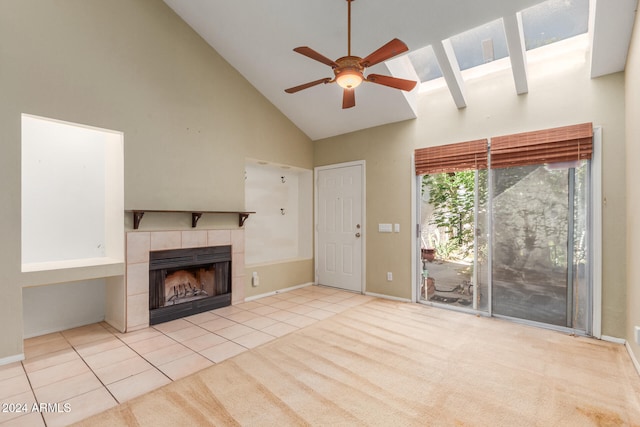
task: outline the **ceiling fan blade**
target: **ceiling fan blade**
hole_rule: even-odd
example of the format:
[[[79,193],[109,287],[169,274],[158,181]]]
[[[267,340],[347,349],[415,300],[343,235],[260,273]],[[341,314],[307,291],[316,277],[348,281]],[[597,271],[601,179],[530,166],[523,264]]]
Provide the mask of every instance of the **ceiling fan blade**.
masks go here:
[[[360,65],[364,67],[369,67],[379,63],[409,50],[405,43],[400,40],[395,38],[372,53],[360,61]]]
[[[367,76],[366,81],[390,87],[406,91],[410,91],[416,86],[417,82],[415,81],[402,79],[394,77],[376,74],[371,74]]]
[[[345,88],[343,92],[343,101],[342,108],[344,109],[351,108],[355,106],[355,90],[353,89],[347,89]]]
[[[339,65],[334,61],[328,58],[308,47],[304,46],[303,47],[299,47],[292,49],[296,52],[315,60],[330,66],[330,67],[335,68]]]
[[[311,82],[307,83],[297,86],[291,88],[285,89],[285,92],[289,93],[293,93],[315,86],[324,83],[328,83],[333,79],[329,78],[324,78]]]

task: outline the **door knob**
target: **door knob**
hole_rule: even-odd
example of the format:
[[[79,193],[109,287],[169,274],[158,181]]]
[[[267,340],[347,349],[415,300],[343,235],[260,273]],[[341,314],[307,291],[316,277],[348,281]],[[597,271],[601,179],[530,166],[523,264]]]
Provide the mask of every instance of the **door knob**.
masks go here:
[[[355,234],[355,237],[359,238],[361,235],[359,232]]]

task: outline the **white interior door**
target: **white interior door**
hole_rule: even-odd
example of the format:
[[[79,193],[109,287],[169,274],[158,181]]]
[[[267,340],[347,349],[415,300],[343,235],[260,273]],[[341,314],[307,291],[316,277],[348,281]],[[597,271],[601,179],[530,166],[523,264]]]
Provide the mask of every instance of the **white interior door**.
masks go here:
[[[363,267],[364,229],[363,216],[364,204],[363,189],[364,163],[358,162],[316,168],[316,181],[317,185],[316,202],[317,211],[316,220],[317,239],[316,262],[316,272],[318,284],[330,286],[363,293]]]

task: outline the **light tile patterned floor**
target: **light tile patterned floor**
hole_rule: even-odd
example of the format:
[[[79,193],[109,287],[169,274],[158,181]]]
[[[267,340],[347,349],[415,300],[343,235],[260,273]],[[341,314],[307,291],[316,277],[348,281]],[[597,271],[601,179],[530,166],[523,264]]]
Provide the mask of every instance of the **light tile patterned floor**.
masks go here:
[[[25,340],[25,360],[0,367],[0,426],[61,426],[78,421],[231,357],[369,300],[371,297],[319,286],[308,286],[260,299],[203,313],[129,333],[121,334],[104,322]],[[40,411],[32,410],[43,404],[56,404]]]

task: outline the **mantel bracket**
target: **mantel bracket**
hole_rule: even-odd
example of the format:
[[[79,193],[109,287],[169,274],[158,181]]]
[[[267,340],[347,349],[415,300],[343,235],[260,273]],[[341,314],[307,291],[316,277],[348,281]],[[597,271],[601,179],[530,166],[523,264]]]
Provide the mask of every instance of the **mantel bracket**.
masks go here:
[[[134,227],[134,229],[138,229],[140,224],[140,222],[145,213],[144,211],[133,211]]]
[[[202,214],[201,212],[192,212],[192,227],[195,228],[199,219],[201,218]]]
[[[239,213],[239,227],[243,227],[244,224],[246,220],[249,216],[249,213]]]

